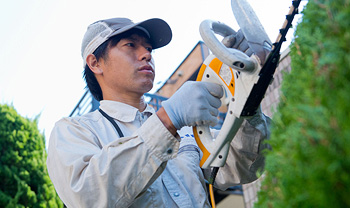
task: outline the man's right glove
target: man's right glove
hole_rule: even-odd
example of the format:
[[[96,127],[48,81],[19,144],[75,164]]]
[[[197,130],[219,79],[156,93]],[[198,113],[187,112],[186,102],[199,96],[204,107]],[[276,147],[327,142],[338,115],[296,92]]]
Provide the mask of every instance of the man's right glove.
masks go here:
[[[185,126],[195,126],[206,125],[215,126],[218,121],[217,117],[219,112],[218,109],[221,105],[220,99],[223,95],[223,90],[221,86],[217,84],[205,82],[200,82],[188,81],[174,94],[167,100],[162,102],[162,105],[166,112],[176,129],[180,129]]]

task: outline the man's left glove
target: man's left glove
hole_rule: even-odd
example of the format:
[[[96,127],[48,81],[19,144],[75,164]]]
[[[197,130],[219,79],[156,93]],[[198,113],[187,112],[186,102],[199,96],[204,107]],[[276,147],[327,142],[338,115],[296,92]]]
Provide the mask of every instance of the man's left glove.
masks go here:
[[[234,48],[239,50],[243,52],[250,57],[253,53],[254,52],[250,49],[247,41],[241,30],[237,30],[239,31],[235,34],[230,35],[223,38],[222,43],[228,48]]]

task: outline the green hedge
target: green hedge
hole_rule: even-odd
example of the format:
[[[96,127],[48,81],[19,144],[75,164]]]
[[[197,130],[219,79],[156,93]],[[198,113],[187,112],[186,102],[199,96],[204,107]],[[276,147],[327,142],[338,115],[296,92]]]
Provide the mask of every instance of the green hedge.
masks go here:
[[[290,74],[284,76],[282,87],[282,97],[278,109],[273,118],[274,122],[270,143],[273,150],[267,153],[266,164],[266,176],[262,184],[255,207],[333,207],[350,207],[350,199],[349,195],[350,187],[350,0],[310,0],[303,12],[303,20],[297,27],[294,40],[291,46],[292,70]]]
[[[12,208],[13,207],[64,207],[61,201],[58,197],[48,175],[46,167],[46,159],[45,140],[43,134],[40,133],[37,126],[37,121],[32,121],[26,118],[21,117],[12,106],[4,105],[0,105],[0,187],[0,207]]]

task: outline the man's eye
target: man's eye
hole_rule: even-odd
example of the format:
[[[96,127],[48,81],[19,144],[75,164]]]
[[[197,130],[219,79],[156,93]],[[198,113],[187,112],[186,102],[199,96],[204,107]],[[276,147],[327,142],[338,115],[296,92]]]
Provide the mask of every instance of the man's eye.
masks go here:
[[[153,48],[152,50],[152,47],[146,47],[146,49],[150,52],[152,52]]]
[[[135,46],[134,43],[126,43],[126,45],[130,47],[134,47]]]

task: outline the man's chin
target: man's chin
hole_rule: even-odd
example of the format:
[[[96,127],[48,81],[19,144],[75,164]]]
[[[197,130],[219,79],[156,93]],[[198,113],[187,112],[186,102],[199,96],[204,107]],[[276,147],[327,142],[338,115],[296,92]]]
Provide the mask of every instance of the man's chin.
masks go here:
[[[144,93],[148,93],[153,87],[153,81],[151,82],[147,82],[143,84],[142,90]]]

